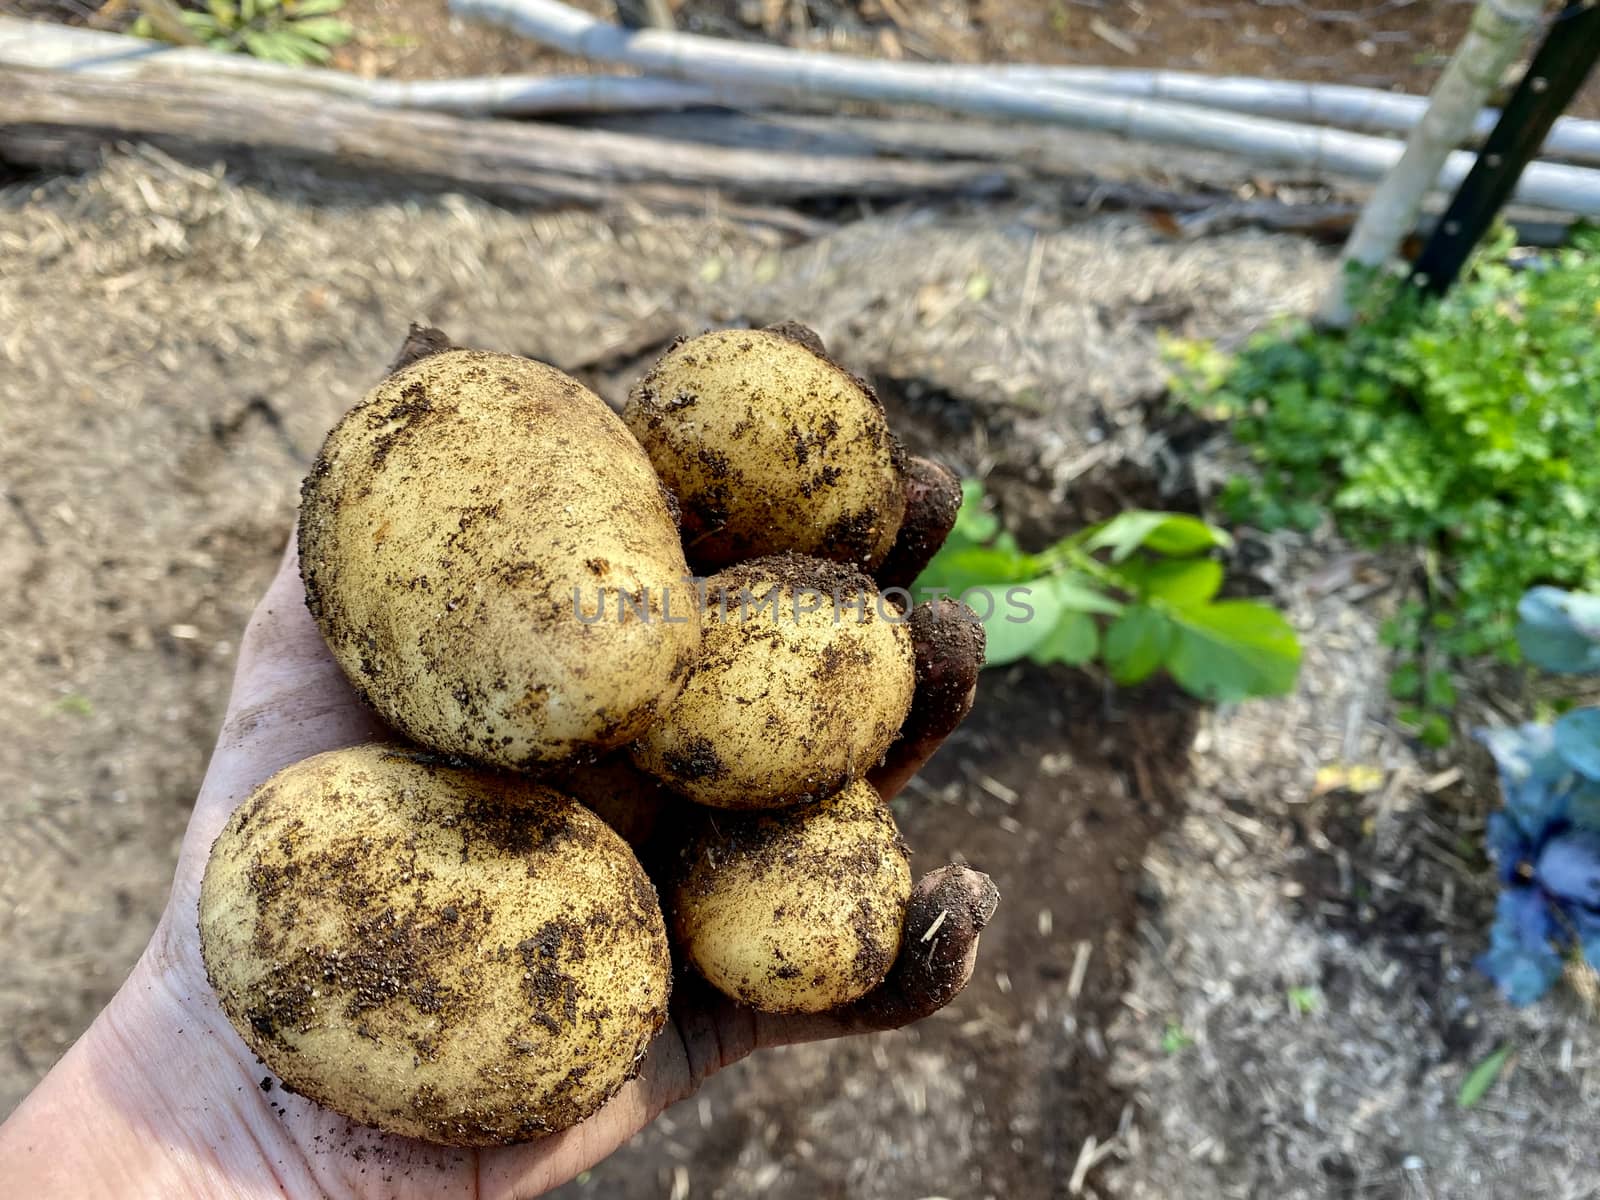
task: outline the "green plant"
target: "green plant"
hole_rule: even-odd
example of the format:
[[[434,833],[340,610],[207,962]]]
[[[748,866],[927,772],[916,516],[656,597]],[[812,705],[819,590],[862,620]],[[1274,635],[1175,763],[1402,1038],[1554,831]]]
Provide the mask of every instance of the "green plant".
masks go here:
[[[1506,1067],[1511,1055],[1511,1046],[1502,1044],[1482,1060],[1466,1075],[1458,1091],[1457,1106],[1462,1109],[1470,1109],[1480,1102],[1499,1078]]]
[[[343,8],[344,0],[207,0],[204,11],[184,9],[174,14],[182,26],[211,49],[223,51],[242,51],[262,59],[293,65],[326,63],[331,56],[331,49],[348,41],[355,35],[351,24],[332,15]],[[174,40],[161,21],[153,21],[149,15],[141,15],[130,30],[137,36]]]
[[[1294,1011],[1301,1016],[1313,1016],[1322,1006],[1322,997],[1318,988],[1307,986],[1292,986],[1287,989],[1287,998]]]
[[[1330,511],[1341,532],[1364,545],[1414,544],[1424,549],[1426,600],[1403,608],[1384,633],[1400,654],[1391,686],[1404,720],[1431,742],[1446,741],[1455,697],[1449,668],[1462,659],[1486,653],[1517,662],[1514,630],[1517,599],[1531,584],[1600,587],[1600,338],[1600,231],[1580,232],[1571,248],[1531,261],[1513,258],[1511,237],[1503,232],[1480,252],[1464,281],[1442,300],[1426,300],[1402,280],[1373,276],[1362,286],[1361,321],[1348,333],[1323,332],[1301,325],[1256,337],[1234,356],[1205,345],[1173,343],[1175,396],[1230,424],[1259,466],[1257,475],[1232,479],[1220,499],[1229,516],[1265,528],[1312,528]]]
[[[1027,660],[1082,665],[1100,658],[1118,684],[1136,684],[1163,668],[1190,693],[1215,702],[1288,693],[1296,678],[1300,652],[1293,630],[1275,610],[1250,600],[1215,599],[1223,579],[1223,565],[1205,554],[1230,543],[1227,533],[1187,514],[1131,510],[1079,531],[1037,554],[1024,553],[985,505],[981,484],[969,479],[963,483],[963,503],[952,534],[912,588],[918,599],[944,592],[966,599],[986,622],[988,665]]]

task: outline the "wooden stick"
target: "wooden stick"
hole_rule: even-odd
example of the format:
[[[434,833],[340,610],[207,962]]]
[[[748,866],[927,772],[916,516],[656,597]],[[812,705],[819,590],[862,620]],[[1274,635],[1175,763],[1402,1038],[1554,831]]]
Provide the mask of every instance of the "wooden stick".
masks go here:
[[[181,47],[119,34],[0,16],[0,66],[48,68],[116,78],[176,79],[217,78],[327,92],[366,101],[376,106],[456,113],[514,115],[650,111],[699,106],[759,107],[760,101],[747,91],[666,79],[592,74],[530,75],[417,81],[363,78],[343,71],[312,67],[296,67],[203,48]]]
[[[1402,154],[1395,141],[1266,119],[1210,112],[1170,102],[1109,97],[965,76],[956,67],[870,60],[654,30],[626,31],[553,0],[450,0],[453,12],[486,21],[575,55],[696,82],[758,89],[787,98],[812,99],[821,96],[882,103],[927,105],[975,115],[1056,123],[1145,141],[1236,154],[1259,161],[1363,179],[1380,179]],[[1524,175],[1517,198],[1524,203],[1590,216],[1600,216],[1600,172],[1555,164],[1537,164]],[[1456,151],[1446,161],[1432,186],[1453,189],[1471,167],[1472,155]]]
[[[985,195],[1009,189],[1013,174],[993,164],[806,155],[696,145],[691,149],[622,133],[382,109],[340,97],[214,80],[148,82],[0,68],[0,151],[15,161],[44,162],[121,138],[146,138],[165,148],[175,143],[226,148],[230,154],[270,151],[318,161],[340,169],[448,181],[539,202],[604,203],[637,188],[640,195],[704,208],[706,189],[718,189],[736,197],[787,201],[833,197],[894,197],[935,193]]]

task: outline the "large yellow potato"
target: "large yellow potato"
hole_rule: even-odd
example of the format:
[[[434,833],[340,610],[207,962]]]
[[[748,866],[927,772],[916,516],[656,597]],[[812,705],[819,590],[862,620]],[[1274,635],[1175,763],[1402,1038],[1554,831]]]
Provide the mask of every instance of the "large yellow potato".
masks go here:
[[[908,626],[867,577],[847,566],[793,555],[756,559],[723,571],[706,582],[701,656],[685,688],[630,750],[636,763],[676,792],[698,803],[727,808],[767,808],[816,801],[880,762],[909,712],[915,684],[914,654]]]
[[[509,355],[454,349],[424,359],[389,376],[331,432],[303,488],[299,547],[309,606],[335,657],[354,684],[392,726],[430,748],[496,765],[526,768],[597,755],[636,738],[683,683],[700,641],[696,600],[667,496],[638,444],[598,397],[551,366]],[[638,603],[620,620],[623,593]]]
[[[200,899],[200,935],[207,971],[229,1019],[253,1051],[292,1088],[353,1119],[396,1133],[450,1144],[480,1146],[516,1142],[568,1127],[594,1111],[631,1076],[666,1014],[671,968],[664,924],[652,885],[623,841],[577,801],[516,777],[446,767],[414,750],[370,745],[318,755],[273,775],[234,813],[211,852]]]
[[[867,784],[859,781],[815,805],[772,812],[707,815],[682,853],[669,904],[676,939],[696,969],[720,991],[758,1010],[775,1013],[827,1011],[863,996],[882,980],[898,953],[911,882],[907,851],[887,807]]]
[[[898,533],[904,513],[903,461],[877,397],[864,383],[815,350],[789,337],[763,330],[714,331],[674,345],[632,390],[623,416],[682,507],[684,540],[692,563],[709,570],[754,557],[790,551],[846,562],[871,570],[883,561]]]

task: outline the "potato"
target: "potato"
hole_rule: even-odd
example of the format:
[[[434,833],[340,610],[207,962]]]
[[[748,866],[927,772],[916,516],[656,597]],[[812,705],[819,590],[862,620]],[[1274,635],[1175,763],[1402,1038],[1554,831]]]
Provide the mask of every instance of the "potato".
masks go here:
[[[685,688],[630,750],[637,765],[689,800],[723,808],[764,808],[814,801],[832,793],[880,761],[907,716],[916,682],[910,628],[867,577],[850,567],[795,555],[756,559],[725,570],[706,582],[702,654]]]
[[[767,330],[714,331],[674,345],[633,389],[623,416],[683,509],[683,534],[691,562],[707,571],[758,556],[790,551],[851,563],[870,571],[882,562],[895,539],[904,514],[903,459],[877,397],[866,384],[800,341]]]
[[[775,1013],[827,1011],[863,996],[882,980],[898,953],[911,882],[907,851],[886,805],[868,785],[859,781],[815,805],[773,812],[708,815],[683,851],[668,901],[675,937],[691,963],[718,990],[758,1010]]]
[[[539,785],[510,776],[447,767],[415,750],[369,745],[320,754],[273,775],[235,812],[213,847],[200,895],[200,935],[207,971],[227,1016],[252,1050],[293,1089],[353,1119],[398,1134],[469,1147],[510,1143],[566,1128],[593,1112],[633,1074],[666,1013],[671,967],[665,925],[651,884],[622,840],[581,804]]]
[[[331,432],[303,487],[299,551],[309,607],[340,666],[386,721],[425,747],[495,765],[528,768],[592,756],[635,739],[682,686],[700,641],[696,600],[667,496],[635,440],[597,396],[550,366],[509,355],[454,349],[425,358],[388,377]],[[624,593],[641,603],[618,619]]]

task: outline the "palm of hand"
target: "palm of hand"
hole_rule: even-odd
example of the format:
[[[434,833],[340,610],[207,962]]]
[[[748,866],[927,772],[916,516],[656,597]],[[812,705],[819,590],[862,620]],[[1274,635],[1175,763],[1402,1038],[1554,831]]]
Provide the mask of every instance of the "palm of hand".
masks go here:
[[[998,899],[985,875],[950,866],[920,881],[908,913],[905,949],[883,986],[843,1014],[787,1018],[758,1014],[736,1005],[689,976],[676,981],[669,1020],[635,1077],[595,1115],[565,1132],[525,1145],[477,1151],[435,1146],[362,1128],[307,1100],[281,1091],[230,1026],[209,987],[199,949],[195,909],[208,850],[233,808],[274,771],[313,754],[386,735],[376,716],[362,706],[327,652],[303,604],[292,545],[246,631],[228,712],[183,845],[171,899],[149,948],[117,997],[53,1074],[18,1114],[7,1130],[38,1182],[59,1184],[63,1194],[91,1194],[81,1166],[52,1156],[52,1128],[82,1112],[98,1115],[100,1143],[121,1149],[107,1160],[106,1190],[125,1195],[128,1175],[144,1179],[152,1195],[509,1197],[538,1195],[600,1160],[716,1071],[758,1048],[904,1024],[937,1009],[959,991],[972,969],[977,934]],[[889,796],[914,772],[954,721],[910,744],[874,781]]]

